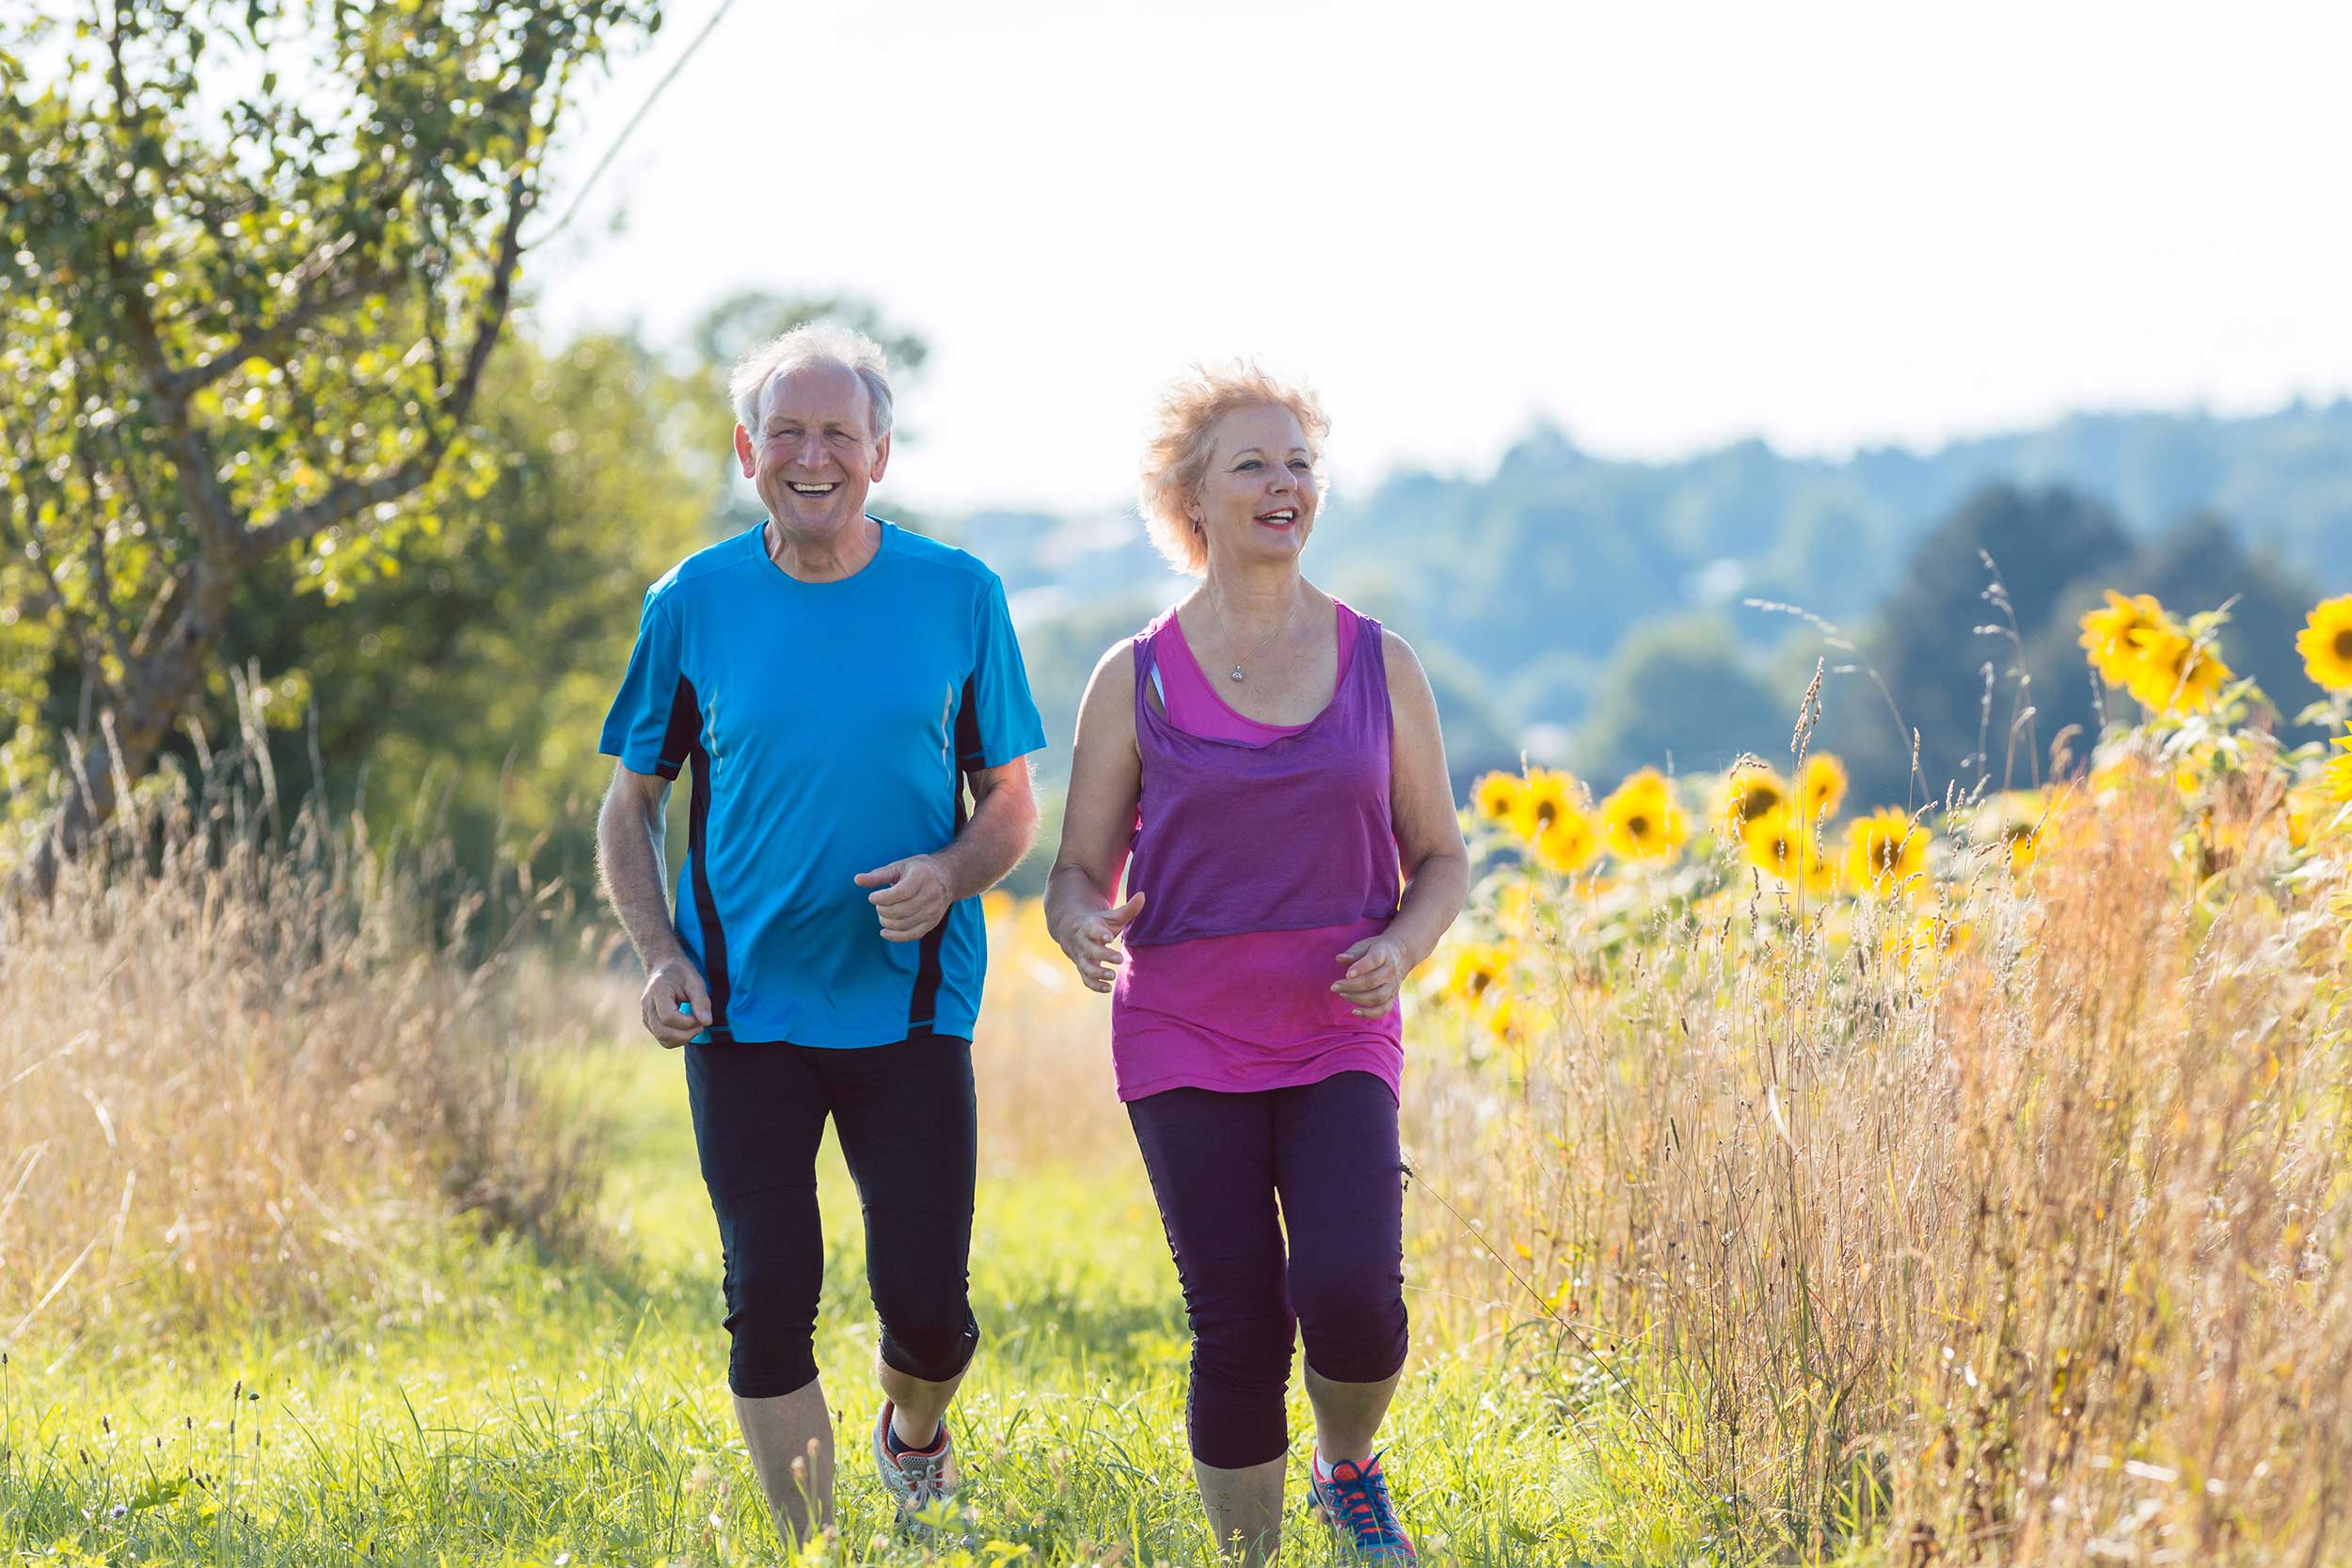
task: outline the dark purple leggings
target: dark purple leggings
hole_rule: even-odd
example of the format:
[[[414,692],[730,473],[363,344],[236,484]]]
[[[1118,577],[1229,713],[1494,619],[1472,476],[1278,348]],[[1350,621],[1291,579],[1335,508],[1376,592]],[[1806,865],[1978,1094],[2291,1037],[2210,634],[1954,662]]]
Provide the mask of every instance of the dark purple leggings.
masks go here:
[[[1193,1456],[1213,1468],[1243,1468],[1281,1457],[1288,1449],[1285,1401],[1295,1333],[1303,1338],[1308,1366],[1334,1382],[1380,1382],[1398,1371],[1406,1356],[1407,1316],[1402,1294],[1402,1184],[1395,1101],[1385,1083],[1352,1070],[1303,1086],[1244,1094],[1182,1087],[1137,1099],[1127,1105],[1180,1276],[1194,1338],[1186,1418]]]

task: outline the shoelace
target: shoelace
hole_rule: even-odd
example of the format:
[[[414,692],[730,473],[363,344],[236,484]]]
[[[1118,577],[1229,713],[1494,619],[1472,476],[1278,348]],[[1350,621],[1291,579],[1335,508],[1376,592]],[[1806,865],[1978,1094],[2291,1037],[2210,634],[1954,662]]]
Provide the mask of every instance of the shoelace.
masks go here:
[[[1359,1547],[1402,1545],[1410,1546],[1395,1513],[1385,1485],[1385,1476],[1377,1469],[1368,1470],[1348,1461],[1333,1466],[1325,1489],[1338,1502]]]
[[[946,1456],[945,1445],[934,1454],[901,1454],[894,1456],[894,1461],[910,1482],[912,1506],[919,1510],[943,1497],[941,1480]]]

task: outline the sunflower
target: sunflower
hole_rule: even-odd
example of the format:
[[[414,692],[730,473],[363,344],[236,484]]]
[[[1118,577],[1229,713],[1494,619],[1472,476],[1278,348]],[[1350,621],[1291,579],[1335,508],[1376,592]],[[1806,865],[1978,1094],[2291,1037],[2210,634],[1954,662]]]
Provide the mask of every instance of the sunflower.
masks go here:
[[[2142,594],[2127,597],[2111,590],[2105,592],[2107,608],[2088,612],[2080,619],[2080,644],[2087,652],[2090,661],[2109,686],[2126,686],[2140,659],[2135,636],[2141,631],[2167,628],[2170,623],[2162,607],[2152,595]]]
[[[1840,759],[1830,753],[1819,753],[1807,758],[1798,783],[1798,791],[1804,821],[1816,823],[1838,811],[1848,789],[1848,774]]]
[[[2310,612],[2305,628],[2297,635],[2296,645],[2305,661],[2307,673],[2316,685],[2332,691],[2352,690],[2352,594],[2324,600]]]
[[[1844,870],[1849,887],[1883,895],[1891,894],[1925,871],[1929,832],[1898,808],[1883,808],[1855,822],[1849,828]]]
[[[1600,852],[1600,835],[1588,814],[1571,807],[1540,829],[1532,841],[1536,857],[1544,865],[1560,874],[1572,876],[1589,866]]]
[[[1668,783],[1653,769],[1645,768],[1627,778],[1601,806],[1605,834],[1610,849],[1623,860],[1672,859],[1688,838],[1688,821],[1676,805]]]
[[[2329,799],[2338,802],[2352,801],[2352,734],[2335,740],[2333,746],[2348,753],[2328,762],[2322,775]]]
[[[1507,947],[1497,944],[1467,944],[1455,952],[1446,990],[1448,994],[1464,1001],[1475,1010],[1492,989],[1499,997],[1498,984],[1509,966],[1512,955]]]
[[[1836,893],[1836,868],[1822,852],[1813,829],[1787,806],[1749,823],[1741,839],[1748,862],[1784,883],[1794,883],[1807,895],[1824,899]]]
[[[1570,774],[1553,769],[1536,768],[1530,771],[1511,821],[1518,835],[1532,844],[1539,840],[1553,823],[1577,810],[1579,784]]]
[[[1472,808],[1478,817],[1490,822],[1504,824],[1515,822],[1527,789],[1526,783],[1518,775],[1494,770],[1482,776],[1475,782],[1471,794]]]
[[[2126,681],[2132,695],[2148,707],[2159,713],[2202,710],[2233,673],[2211,643],[2203,643],[2171,627],[2141,628],[2130,634],[2140,654]]]
[[[1485,1020],[1488,1032],[1497,1041],[1506,1043],[1523,1043],[1526,1036],[1540,1026],[1543,1021],[1540,1011],[1516,997],[1500,994],[1486,1011]]]
[[[1788,807],[1791,797],[1788,788],[1771,768],[1751,758],[1736,765],[1724,777],[1716,804],[1716,823],[1724,837],[1735,843],[1742,840],[1750,824]]]

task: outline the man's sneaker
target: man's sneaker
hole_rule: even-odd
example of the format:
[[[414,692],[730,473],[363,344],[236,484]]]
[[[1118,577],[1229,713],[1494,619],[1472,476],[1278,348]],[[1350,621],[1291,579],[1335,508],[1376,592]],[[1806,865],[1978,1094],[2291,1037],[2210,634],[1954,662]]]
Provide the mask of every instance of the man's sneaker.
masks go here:
[[[901,1449],[893,1442],[891,1427],[894,1404],[885,1400],[872,1433],[872,1451],[882,1484],[896,1504],[900,1520],[908,1524],[934,1503],[951,1499],[958,1485],[952,1441],[943,1422],[930,1448],[921,1451]]]
[[[1344,1460],[1326,1470],[1317,1453],[1311,1462],[1310,1508],[1361,1561],[1392,1564],[1417,1563],[1417,1555],[1393,1509],[1377,1453],[1360,1465]]]

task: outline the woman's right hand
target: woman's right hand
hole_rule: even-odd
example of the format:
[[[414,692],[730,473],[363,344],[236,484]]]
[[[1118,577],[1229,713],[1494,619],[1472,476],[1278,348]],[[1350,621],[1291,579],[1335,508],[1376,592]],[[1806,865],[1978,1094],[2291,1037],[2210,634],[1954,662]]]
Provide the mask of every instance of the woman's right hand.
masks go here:
[[[1108,993],[1112,990],[1121,955],[1120,944],[1125,929],[1145,904],[1145,894],[1137,892],[1121,904],[1086,916],[1073,924],[1061,936],[1060,945],[1086,985],[1093,990]]]

